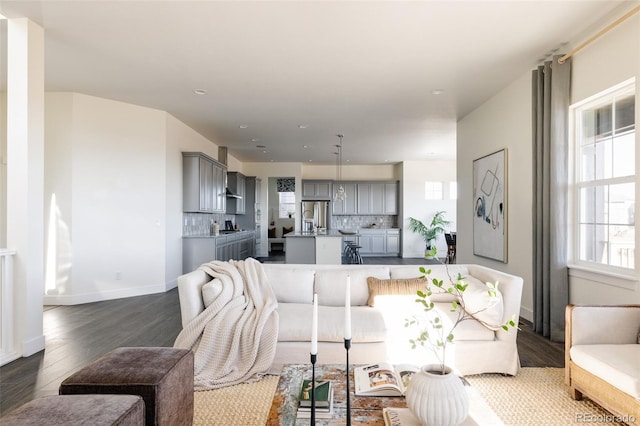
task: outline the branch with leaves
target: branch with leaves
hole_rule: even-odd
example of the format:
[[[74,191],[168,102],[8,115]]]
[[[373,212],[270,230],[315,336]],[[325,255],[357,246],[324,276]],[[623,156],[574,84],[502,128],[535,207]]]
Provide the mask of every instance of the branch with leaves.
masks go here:
[[[451,277],[448,265],[444,264],[451,286],[445,286],[444,282],[435,278],[426,279],[431,273],[431,269],[419,268],[423,278],[427,280],[426,292],[418,289],[415,301],[422,306],[423,310],[426,314],[422,316],[414,316],[405,320],[405,327],[418,327],[419,333],[417,337],[408,341],[414,350],[417,346],[428,347],[434,352],[440,364],[441,374],[445,372],[445,359],[447,345],[454,342],[454,331],[461,322],[474,319],[484,326],[491,329],[502,329],[507,332],[511,329],[517,327],[515,313],[511,319],[500,325],[491,324],[477,317],[480,313],[485,311],[499,302],[498,293],[498,283],[486,283],[488,288],[487,293],[492,302],[482,308],[472,312],[467,312],[464,294],[468,287],[464,281],[464,277],[459,273],[455,280]],[[446,328],[442,313],[435,309],[435,304],[431,299],[432,295],[448,294],[454,297],[450,304],[450,312],[457,314],[451,328]]]

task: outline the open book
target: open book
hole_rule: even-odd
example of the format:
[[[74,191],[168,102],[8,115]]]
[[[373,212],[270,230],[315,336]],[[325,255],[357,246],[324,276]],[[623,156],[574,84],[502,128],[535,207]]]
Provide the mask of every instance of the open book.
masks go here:
[[[356,367],[354,369],[355,394],[363,396],[402,396],[413,374],[419,371],[419,367],[413,365],[403,364],[394,366],[390,363],[382,362],[380,363]]]

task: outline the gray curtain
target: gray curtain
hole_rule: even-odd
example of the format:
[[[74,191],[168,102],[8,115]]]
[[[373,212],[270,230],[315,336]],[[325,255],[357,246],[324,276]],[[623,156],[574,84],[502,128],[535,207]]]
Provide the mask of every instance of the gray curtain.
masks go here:
[[[554,341],[564,341],[565,323],[564,318],[565,308],[569,301],[567,257],[567,200],[569,144],[568,139],[568,111],[570,99],[571,58],[562,64],[557,61],[561,56],[556,56],[551,60],[532,72],[533,117],[533,251],[534,331]]]

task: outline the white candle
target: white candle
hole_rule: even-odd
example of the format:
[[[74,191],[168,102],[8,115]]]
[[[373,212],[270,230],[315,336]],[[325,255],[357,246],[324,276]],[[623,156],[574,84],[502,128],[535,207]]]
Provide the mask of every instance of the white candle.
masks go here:
[[[317,338],[318,316],[318,305],[317,294],[314,294],[313,302],[312,321],[311,347],[311,355],[317,355],[318,350],[317,347]]]
[[[346,340],[351,340],[351,318],[350,295],[350,277],[348,274],[347,279],[345,302],[345,331],[344,335]]]

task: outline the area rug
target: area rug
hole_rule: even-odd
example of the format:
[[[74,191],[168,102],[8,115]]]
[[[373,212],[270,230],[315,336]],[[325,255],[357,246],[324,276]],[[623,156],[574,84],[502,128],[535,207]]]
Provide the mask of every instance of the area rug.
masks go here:
[[[480,424],[493,425],[497,424],[512,425],[562,425],[592,423],[605,424],[614,424],[606,412],[586,398],[582,401],[575,401],[570,398],[564,382],[564,370],[560,368],[522,368],[516,377],[511,377],[492,374],[466,377],[469,382],[502,421],[480,422]],[[278,376],[267,376],[259,382],[238,385],[216,390],[195,393],[194,425],[247,426],[263,426],[266,421],[278,380]]]

